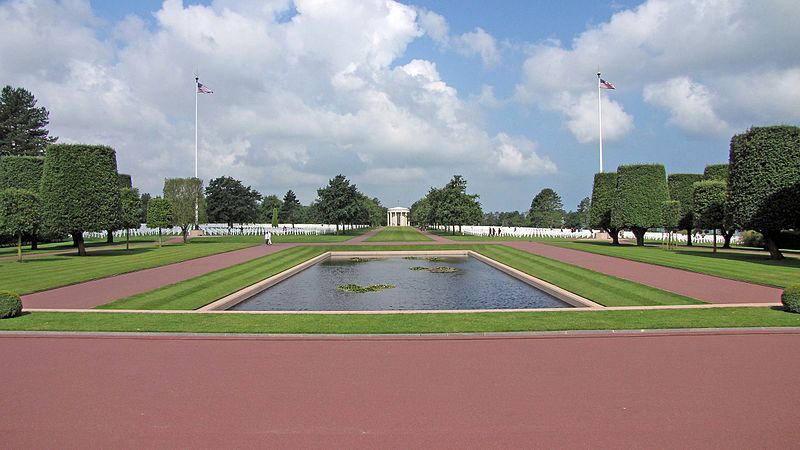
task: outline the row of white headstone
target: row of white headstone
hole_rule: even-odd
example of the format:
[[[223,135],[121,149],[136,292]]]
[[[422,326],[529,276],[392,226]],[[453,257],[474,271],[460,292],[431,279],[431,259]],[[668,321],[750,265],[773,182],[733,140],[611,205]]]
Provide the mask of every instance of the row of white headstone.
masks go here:
[[[462,226],[461,230],[463,234],[479,236],[492,236],[491,229],[495,230],[493,235],[503,237],[534,238],[556,238],[579,239],[594,239],[601,231],[588,229],[578,230],[550,228],[515,227],[475,226]],[[645,240],[666,242],[668,238],[668,232],[645,232]],[[693,242],[704,243],[713,243],[713,233],[694,233],[692,237]],[[687,235],[673,232],[672,237],[673,242],[687,242]],[[620,231],[620,239],[635,239],[635,235],[630,231]],[[735,235],[732,239],[733,244],[737,244],[740,237]],[[718,234],[717,239],[718,244],[724,242],[722,236]]]
[[[269,224],[248,224],[229,228],[226,224],[202,224],[198,227],[207,235],[214,236],[243,235],[263,235],[267,232],[277,235],[315,235],[334,234],[337,226],[326,224],[285,224],[281,224],[277,227],[273,227]],[[149,236],[158,235],[159,231],[157,228],[149,228],[143,225],[139,228],[130,230],[130,236]],[[161,235],[180,235],[181,227],[161,228]],[[106,238],[107,232],[84,232],[84,238]],[[114,232],[114,237],[124,237],[127,230],[118,230]],[[356,225],[355,228],[364,228],[368,225]]]

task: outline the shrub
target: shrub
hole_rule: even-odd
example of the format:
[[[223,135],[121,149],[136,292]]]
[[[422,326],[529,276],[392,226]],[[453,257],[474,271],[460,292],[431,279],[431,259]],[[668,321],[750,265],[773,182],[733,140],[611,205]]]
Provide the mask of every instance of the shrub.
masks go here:
[[[763,234],[766,245],[773,259],[783,258],[776,243],[776,239],[781,230],[795,229],[800,227],[800,128],[792,126],[752,127],[748,132],[733,136],[730,145],[730,163],[728,200],[734,224],[739,229],[753,229]]]
[[[783,291],[781,299],[786,311],[797,313],[800,313],[800,285],[793,285],[788,287]]]
[[[13,292],[7,291],[0,291],[0,319],[8,318],[18,316],[22,311],[22,303],[19,295]]]
[[[740,245],[747,247],[751,247],[764,248],[764,242],[762,234],[752,230],[745,230],[741,235]]]
[[[639,165],[620,165],[617,170],[617,186],[614,206],[611,217],[612,226],[619,228],[628,228],[635,234],[638,246],[644,246],[644,234],[648,228],[661,227],[662,217],[662,202],[670,200],[665,169],[663,165],[657,164],[641,164]]]

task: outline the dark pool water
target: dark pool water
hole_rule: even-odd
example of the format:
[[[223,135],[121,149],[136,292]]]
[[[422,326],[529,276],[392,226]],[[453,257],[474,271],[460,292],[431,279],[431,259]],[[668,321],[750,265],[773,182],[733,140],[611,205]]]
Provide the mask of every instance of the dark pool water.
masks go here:
[[[352,262],[347,259],[330,259],[309,268],[235,306],[230,310],[298,310],[321,311],[498,309],[568,307],[571,306],[525,283],[473,258],[463,257],[447,257],[443,261],[433,262],[422,259],[386,258],[375,259],[364,262]],[[348,282],[364,286],[381,284],[396,285],[396,288],[376,292],[354,293],[341,291],[337,287]],[[410,270],[413,266],[426,267],[450,266],[459,269],[453,273],[434,273]]]

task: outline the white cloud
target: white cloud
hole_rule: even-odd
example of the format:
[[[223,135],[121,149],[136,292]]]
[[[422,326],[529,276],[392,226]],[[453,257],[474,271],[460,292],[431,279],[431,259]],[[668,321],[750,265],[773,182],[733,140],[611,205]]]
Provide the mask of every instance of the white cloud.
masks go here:
[[[512,137],[504,133],[500,133],[494,140],[495,150],[495,157],[497,160],[497,167],[503,174],[515,176],[523,176],[549,174],[557,172],[557,167],[549,158],[539,156],[535,151],[536,145],[528,139],[521,137]]]
[[[545,173],[554,164],[523,144],[504,150],[497,146],[505,139],[487,133],[471,102],[466,102],[440,75],[434,62],[418,59],[397,66],[408,44],[425,32],[442,39],[447,35],[446,22],[432,13],[418,19],[415,9],[393,1],[369,0],[245,2],[218,0],[209,5],[184,5],[180,0],[166,0],[151,25],[132,15],[107,28],[92,13],[88,2],[12,1],[0,5],[0,21],[14,32],[0,34],[0,75],[7,83],[26,87],[51,111],[51,132],[67,142],[105,143],[117,149],[120,170],[132,174],[136,185],[154,194],[160,191],[164,178],[194,175],[194,71],[199,69],[201,81],[215,90],[213,95],[199,95],[200,176],[206,180],[223,175],[233,176],[267,194],[294,189],[305,203],[313,199],[317,188],[337,173],[382,176],[381,182],[403,183],[440,169],[485,168],[490,172]],[[492,60],[491,40],[481,34],[472,44],[476,55]],[[403,189],[411,200],[422,194]]]
[[[566,45],[558,41],[546,41],[534,46],[524,65],[524,79],[517,87],[517,99],[537,104],[545,110],[554,109],[554,102],[566,92],[574,96],[594,90],[596,81],[595,74],[598,64],[617,86],[619,95],[649,86],[658,86],[675,79],[701,79],[705,88],[684,90],[684,98],[656,104],[674,113],[681,110],[695,114],[694,118],[714,125],[704,130],[689,118],[673,116],[672,123],[690,132],[718,133],[729,124],[736,128],[761,120],[781,121],[796,120],[800,113],[787,107],[789,100],[772,101],[782,96],[781,85],[756,84],[760,95],[742,95],[740,88],[753,89],[745,83],[773,76],[788,81],[800,66],[800,47],[794,44],[800,39],[800,30],[795,23],[800,14],[800,3],[792,0],[775,0],[765,4],[743,0],[649,0],[634,9],[617,12],[608,22],[592,26]]]
[[[565,116],[566,120],[565,125],[580,143],[590,143],[599,141],[599,115],[597,97],[591,93],[585,93],[576,98],[568,93],[564,93],[554,101],[553,106]],[[620,104],[611,100],[606,96],[602,96],[603,140],[612,141],[621,138],[630,132],[633,128],[633,117],[625,112]]]
[[[465,33],[459,36],[455,39],[457,51],[466,56],[470,56],[479,55],[485,67],[495,65],[500,62],[500,57],[495,38],[478,26],[474,31]]]
[[[703,84],[697,83],[686,77],[677,77],[661,83],[649,84],[644,87],[643,95],[646,102],[666,108],[670,111],[670,123],[690,132],[699,134],[714,133],[723,135],[730,134],[731,130],[728,124],[717,117],[712,106],[713,97]]]
[[[449,27],[444,17],[432,11],[431,11],[422,8],[418,10],[418,20],[420,28],[435,42],[441,46],[445,46],[449,45]]]

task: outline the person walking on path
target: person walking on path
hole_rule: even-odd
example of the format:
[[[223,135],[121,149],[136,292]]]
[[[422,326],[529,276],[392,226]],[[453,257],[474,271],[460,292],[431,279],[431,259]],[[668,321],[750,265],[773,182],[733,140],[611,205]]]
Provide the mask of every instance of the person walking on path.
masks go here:
[[[271,234],[270,230],[265,233],[265,245],[272,245]]]

